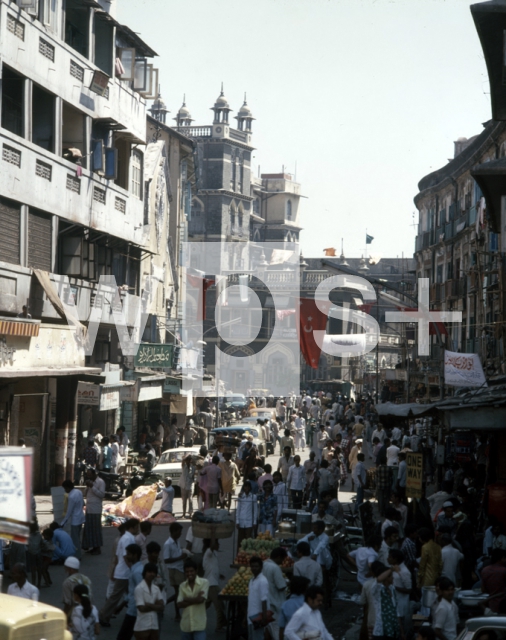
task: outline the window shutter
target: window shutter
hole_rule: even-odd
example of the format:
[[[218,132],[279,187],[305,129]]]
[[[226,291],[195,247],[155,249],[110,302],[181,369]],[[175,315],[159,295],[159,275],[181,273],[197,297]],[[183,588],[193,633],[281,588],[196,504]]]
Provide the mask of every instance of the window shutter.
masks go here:
[[[137,91],[142,92],[146,91],[147,85],[147,59],[144,58],[135,60],[134,75],[134,82],[133,89]]]
[[[118,160],[118,150],[115,148],[111,148],[109,147],[105,149],[105,170],[104,177],[108,179],[113,179],[114,181],[117,177],[118,171],[117,172]]]
[[[0,227],[3,231],[0,235],[0,260],[14,264],[20,264],[20,205],[2,198],[0,198]]]
[[[187,216],[187,220],[190,221],[191,219],[191,201],[192,195],[191,188],[191,184],[190,182],[186,182],[185,195],[185,202],[184,209],[185,213]]]
[[[51,217],[30,211],[28,223],[28,266],[32,268],[38,268],[50,272],[52,271],[51,255],[52,253],[52,222]]]
[[[62,244],[62,269],[63,275],[77,276],[81,276],[82,238],[76,236],[72,237],[64,237]]]
[[[117,55],[121,62],[123,67],[124,73],[119,76],[121,80],[130,81],[134,80],[135,58],[135,48],[117,48]]]
[[[91,159],[92,171],[103,171],[104,167],[104,161],[103,157],[104,153],[104,144],[102,140],[92,140],[92,148]]]

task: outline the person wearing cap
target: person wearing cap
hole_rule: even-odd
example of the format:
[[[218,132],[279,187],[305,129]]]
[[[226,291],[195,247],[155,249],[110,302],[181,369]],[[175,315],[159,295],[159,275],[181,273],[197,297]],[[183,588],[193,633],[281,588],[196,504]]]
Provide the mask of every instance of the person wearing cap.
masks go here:
[[[194,426],[194,422],[191,418],[187,424],[184,428],[182,433],[182,437],[184,446],[193,446],[194,440],[198,434]]]
[[[438,516],[436,522],[436,530],[451,534],[458,524],[454,518],[454,506],[453,502],[449,500],[443,503],[443,510]]]
[[[73,597],[74,588],[79,584],[85,585],[88,589],[88,593],[90,594],[90,601],[92,592],[91,581],[88,577],[79,572],[80,566],[80,561],[75,556],[69,556],[64,563],[64,569],[67,576],[62,585],[62,599],[64,607],[64,611],[68,618],[70,617],[72,609],[75,603]]]

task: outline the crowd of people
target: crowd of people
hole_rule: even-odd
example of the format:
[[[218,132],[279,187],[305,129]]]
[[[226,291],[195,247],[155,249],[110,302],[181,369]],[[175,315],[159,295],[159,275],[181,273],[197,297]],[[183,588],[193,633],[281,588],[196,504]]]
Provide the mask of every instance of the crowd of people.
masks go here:
[[[97,602],[91,580],[79,571],[83,552],[101,556],[103,547],[102,512],[106,484],[97,471],[118,472],[127,459],[131,443],[122,427],[110,438],[90,439],[83,455],[87,464],[84,492],[69,480],[64,481],[65,515],[41,531],[34,519],[26,549],[12,545],[10,594],[37,600],[42,581],[51,586],[50,565],[63,564],[66,575],[62,588],[63,607],[75,640],[93,640],[100,627],[109,628],[111,619],[125,609],[116,640],[157,640],[164,611],[172,602],[183,640],[205,640],[210,606],[216,611],[216,633],[225,629],[227,618],[220,592],[219,540],[194,537],[191,524],[182,543],[183,526],[180,521],[200,510],[224,508],[234,514],[238,549],[244,539],[275,532],[286,508],[303,509],[311,514],[311,531],[292,548],[276,547],[267,560],[252,556],[246,623],[250,640],[264,639],[266,629],[272,640],[297,640],[313,632],[326,639],[331,638],[319,610],[333,605],[329,577],[333,562],[326,526],[347,527],[339,494],[344,485],[356,492],[355,507],[358,514],[364,501],[374,495],[377,503],[374,531],[368,531],[365,545],[349,552],[346,561],[355,573],[364,611],[362,640],[373,636],[404,640],[414,637],[412,614],[419,611],[426,624],[418,630],[421,640],[456,640],[459,611],[453,601],[456,588],[481,588],[488,596],[485,605],[492,614],[503,613],[506,601],[506,538],[499,522],[490,517],[484,528],[476,483],[483,480],[483,455],[465,466],[450,460],[437,486],[433,464],[435,443],[429,425],[418,421],[386,429],[379,420],[371,397],[353,401],[339,394],[304,395],[278,399],[272,406],[272,418],[258,418],[256,428],[275,451],[277,463],[264,461],[251,434],[230,434],[238,446],[217,443],[210,452],[203,436],[200,451],[182,459],[180,480],[182,513],[175,513],[172,480],[167,477],[160,486],[161,510],[176,516],[163,546],[151,538],[151,523],[130,519],[119,525],[107,571],[108,582],[106,600]],[[152,470],[158,454],[166,448],[195,445],[202,436],[192,419],[180,430],[173,420],[168,427],[160,420],[155,431],[146,425],[138,444]],[[424,482],[422,498],[407,501],[407,453],[424,451]],[[288,582],[281,569],[288,552],[295,562]],[[435,592],[431,606],[422,606],[422,593],[429,588]],[[269,404],[266,399],[256,399],[251,406]]]

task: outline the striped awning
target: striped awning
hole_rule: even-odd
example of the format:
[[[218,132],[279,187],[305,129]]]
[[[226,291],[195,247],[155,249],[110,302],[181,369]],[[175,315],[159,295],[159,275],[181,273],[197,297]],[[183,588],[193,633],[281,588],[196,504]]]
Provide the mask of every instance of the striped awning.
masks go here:
[[[28,337],[37,337],[39,333],[40,322],[36,322],[16,321],[0,320],[0,335],[4,335]]]

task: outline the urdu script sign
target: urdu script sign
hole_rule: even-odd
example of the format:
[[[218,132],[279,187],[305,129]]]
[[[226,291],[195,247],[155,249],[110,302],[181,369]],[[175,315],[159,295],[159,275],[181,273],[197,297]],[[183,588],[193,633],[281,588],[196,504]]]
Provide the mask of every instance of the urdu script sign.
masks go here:
[[[140,344],[137,354],[134,358],[134,366],[139,367],[164,368],[171,368],[173,361],[173,352],[174,348],[172,344]]]

